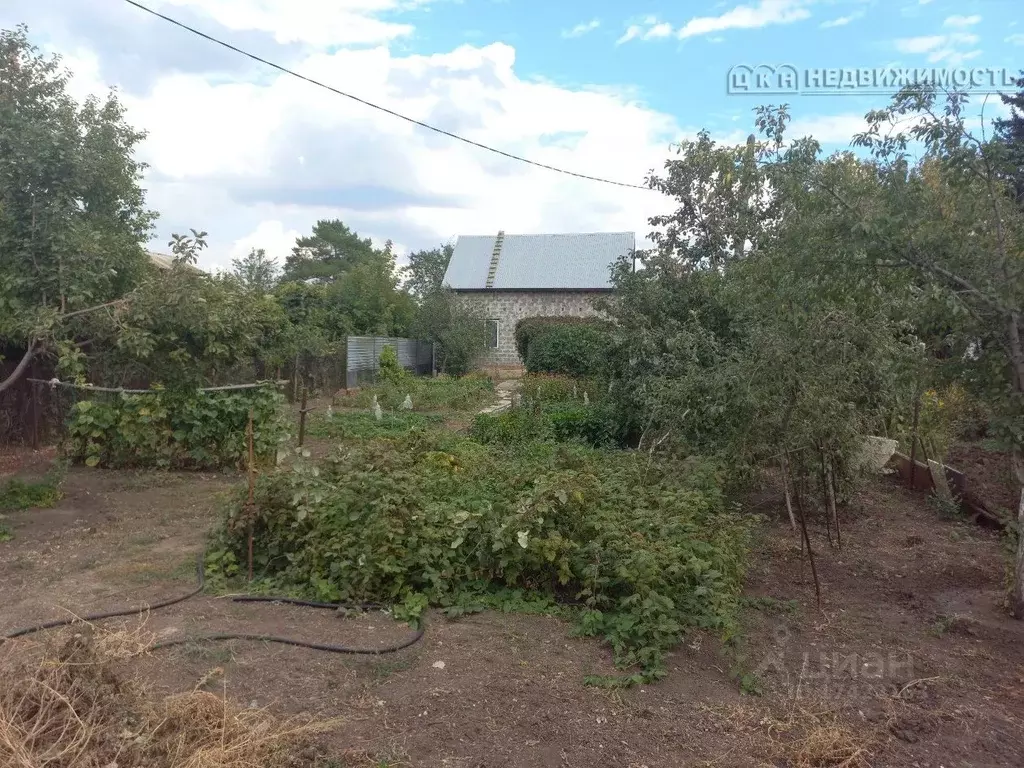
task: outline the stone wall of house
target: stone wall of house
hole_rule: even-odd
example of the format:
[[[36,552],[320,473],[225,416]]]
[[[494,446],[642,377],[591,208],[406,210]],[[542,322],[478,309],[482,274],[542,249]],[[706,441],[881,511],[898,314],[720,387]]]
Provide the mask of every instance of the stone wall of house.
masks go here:
[[[514,335],[516,323],[523,318],[539,316],[595,316],[599,314],[592,304],[595,299],[608,295],[601,292],[545,291],[483,291],[459,293],[459,299],[466,308],[482,318],[498,321],[498,348],[488,350],[480,361],[481,366],[514,366],[523,364],[516,350]]]

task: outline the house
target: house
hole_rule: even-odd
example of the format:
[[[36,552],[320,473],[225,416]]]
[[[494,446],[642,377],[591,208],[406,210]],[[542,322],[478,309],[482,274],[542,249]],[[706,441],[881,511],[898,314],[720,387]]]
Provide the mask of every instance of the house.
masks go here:
[[[598,314],[591,304],[595,297],[611,292],[611,267],[617,260],[631,255],[635,247],[635,234],[630,232],[515,235],[498,232],[496,236],[458,236],[443,283],[458,295],[462,305],[489,323],[489,350],[481,362],[484,366],[509,367],[523,365],[515,346],[514,334],[516,323],[523,318],[539,316],[588,316]]]

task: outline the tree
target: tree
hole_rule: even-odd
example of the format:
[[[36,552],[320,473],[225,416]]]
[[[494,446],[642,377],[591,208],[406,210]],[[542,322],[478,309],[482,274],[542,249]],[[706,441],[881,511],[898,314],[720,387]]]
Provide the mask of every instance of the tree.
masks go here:
[[[1024,70],[1016,83],[1016,87],[1020,90],[1015,94],[1001,94],[1001,101],[1011,108],[1010,117],[1003,119],[998,119],[994,121],[997,139],[1006,145],[1008,152],[1008,163],[1011,167],[1014,180],[1014,192],[1020,205],[1024,207]]]
[[[1020,165],[1003,140],[984,140],[967,129],[963,112],[967,97],[957,91],[941,95],[933,88],[915,86],[899,92],[888,107],[868,114],[869,130],[856,138],[856,143],[870,148],[877,162],[883,191],[882,213],[865,211],[856,203],[837,197],[838,202],[863,214],[858,234],[874,242],[874,263],[911,272],[944,300],[961,328],[961,347],[978,338],[993,339],[995,344],[985,346],[975,365],[985,370],[983,395],[995,412],[994,429],[1009,450],[1021,492],[1017,518],[1018,546],[1012,602],[1015,617],[1024,619],[1024,471],[1024,210],[1016,203],[1014,185]],[[906,150],[912,141],[924,146],[924,156],[913,165]],[[898,130],[909,122],[910,129]]]
[[[335,220],[320,220],[315,224],[311,235],[298,238],[291,254],[287,257],[282,280],[309,280],[326,283],[334,282],[342,274],[360,265],[374,260],[378,255],[370,238],[362,238],[341,221]]]
[[[454,249],[453,245],[449,243],[429,250],[422,250],[411,253],[409,257],[409,264],[401,271],[406,278],[405,289],[415,297],[421,299],[442,288],[445,274]]]
[[[32,358],[45,352],[69,353],[73,348],[76,322],[93,311],[115,308],[143,278],[148,262],[140,243],[146,240],[156,215],[145,209],[143,192],[139,184],[145,165],[134,158],[134,149],[145,135],[125,124],[123,107],[112,93],[103,101],[91,96],[79,105],[67,91],[69,74],[61,69],[59,57],[45,58],[29,41],[25,26],[0,32],[0,336],[9,348],[23,349],[21,363],[0,386],[0,391],[12,385],[28,368]]]
[[[246,257],[232,259],[232,274],[245,290],[258,296],[262,296],[271,292],[276,284],[280,268],[276,259],[268,257],[265,250],[253,248]]]
[[[485,351],[488,338],[487,325],[485,320],[473,314],[460,305],[452,292],[441,289],[432,291],[420,300],[412,327],[412,333],[417,338],[435,342],[437,346],[437,366],[440,371],[456,376],[468,373],[479,355]]]

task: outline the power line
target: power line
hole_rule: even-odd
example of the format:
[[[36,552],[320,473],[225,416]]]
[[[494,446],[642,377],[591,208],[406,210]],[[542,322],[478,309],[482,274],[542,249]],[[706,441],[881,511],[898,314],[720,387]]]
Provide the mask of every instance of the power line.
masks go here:
[[[492,147],[426,123],[346,92],[251,53],[201,31],[133,0],[123,0],[128,4],[180,28],[250,59],[359,103],[420,127],[507,158],[547,170],[582,179],[622,187],[646,190],[650,191],[650,187],[583,174],[545,164]]]

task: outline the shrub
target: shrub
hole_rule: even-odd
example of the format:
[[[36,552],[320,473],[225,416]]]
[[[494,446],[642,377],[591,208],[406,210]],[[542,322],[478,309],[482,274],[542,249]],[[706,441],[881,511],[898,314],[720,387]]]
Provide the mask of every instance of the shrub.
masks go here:
[[[486,444],[507,445],[520,445],[552,438],[551,426],[545,417],[526,408],[517,408],[494,414],[478,414],[474,419],[470,432],[472,437],[479,442]]]
[[[532,373],[545,373],[566,374],[579,377],[597,376],[604,368],[608,352],[608,337],[603,328],[592,323],[550,325],[530,338],[525,361],[526,369]]]
[[[517,322],[514,331],[514,337],[517,351],[521,360],[526,361],[530,342],[536,337],[553,327],[595,323],[594,319],[575,316],[536,316],[523,319]]]
[[[620,428],[609,406],[566,403],[559,403],[537,408],[516,408],[497,414],[480,414],[474,419],[470,435],[477,441],[485,444],[518,445],[541,441],[570,442],[581,442],[594,447],[611,447],[620,442]]]
[[[407,377],[407,373],[404,368],[400,365],[395,347],[392,345],[385,345],[382,350],[379,356],[379,367],[377,377],[378,381],[384,384],[399,385]]]
[[[610,447],[619,443],[621,439],[620,427],[610,407],[604,404],[595,405],[562,404],[545,409],[544,414],[552,435],[557,441],[580,441],[596,447]]]
[[[278,410],[282,397],[271,387],[243,391],[178,393],[161,391],[145,394],[121,394],[109,400],[82,400],[75,405],[69,426],[68,454],[71,460],[84,462],[87,466],[181,468],[205,469],[245,465],[248,451],[246,434],[250,409],[254,417],[254,452],[262,461],[274,458],[282,431]]]
[[[625,678],[590,680],[595,683],[624,684],[657,679],[665,674],[664,656],[689,628],[706,628],[733,636],[750,520],[725,511],[714,466],[700,460],[650,468],[627,454],[600,452],[580,446],[535,444],[514,452],[495,449],[445,433],[418,432],[391,440],[359,441],[314,467],[299,461],[260,478],[256,486],[255,564],[265,586],[299,591],[321,600],[391,601],[403,616],[416,617],[429,603],[464,613],[496,590],[519,589],[549,597],[568,591],[585,604],[577,617],[577,632],[606,639],[619,666],[639,669]],[[245,557],[244,493],[242,489],[221,532],[217,558]]]

